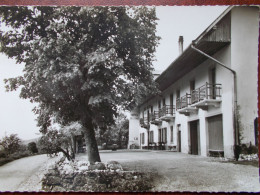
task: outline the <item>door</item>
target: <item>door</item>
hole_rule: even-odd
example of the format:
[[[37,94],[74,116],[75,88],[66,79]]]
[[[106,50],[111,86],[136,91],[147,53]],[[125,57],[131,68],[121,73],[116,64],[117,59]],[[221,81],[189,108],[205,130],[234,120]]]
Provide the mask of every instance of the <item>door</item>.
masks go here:
[[[222,119],[222,115],[217,115],[219,116],[209,117],[208,119],[208,123],[209,147],[209,151],[222,151],[224,150],[223,143],[223,134]]]
[[[178,134],[177,136],[178,138],[177,137],[178,141],[178,152],[181,152],[181,126],[179,123],[177,126],[177,130]]]
[[[212,84],[211,91],[211,97],[209,98],[214,99],[216,99],[216,69],[214,68],[212,69],[211,70],[211,78],[210,82],[212,82],[209,84]]]
[[[191,145],[190,150],[191,154],[196,155],[198,155],[198,124],[197,122],[199,121],[193,121],[191,122],[190,123],[190,147]]]
[[[173,112],[173,94],[170,94],[170,107],[168,111],[168,114],[171,114],[172,116]]]

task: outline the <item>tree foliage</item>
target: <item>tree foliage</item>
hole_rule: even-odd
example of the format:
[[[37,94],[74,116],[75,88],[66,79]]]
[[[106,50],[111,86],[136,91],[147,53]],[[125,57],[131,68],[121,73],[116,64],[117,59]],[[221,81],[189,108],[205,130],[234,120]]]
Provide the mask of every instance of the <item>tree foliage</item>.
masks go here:
[[[50,128],[48,132],[41,137],[39,141],[39,146],[41,149],[41,151],[46,153],[51,156],[54,155],[59,154],[57,153],[61,152],[65,155],[68,160],[71,160],[75,158],[75,156],[71,140],[71,137],[67,135],[61,131],[56,130],[58,129]]]
[[[100,161],[96,144],[94,129],[98,126],[108,126],[112,124],[117,113],[117,105],[121,105],[124,109],[128,109],[137,104],[146,93],[152,93],[156,91],[151,71],[154,54],[159,39],[156,35],[156,17],[154,8],[142,7],[131,8],[127,7],[8,7],[2,6],[0,10],[1,22],[6,28],[0,32],[1,52],[5,53],[8,57],[15,58],[17,62],[25,65],[24,72],[22,76],[5,80],[8,92],[21,87],[20,97],[30,99],[31,102],[37,102],[38,106],[33,110],[38,116],[38,124],[41,128],[41,132],[46,133],[53,121],[65,125],[78,120],[86,130],[86,134],[89,160],[93,162]]]
[[[126,116],[122,113],[119,113],[119,114],[115,120],[115,124],[105,128],[100,128],[98,132],[97,133],[97,140],[100,145],[104,145],[104,147],[109,146],[113,144],[117,144],[119,148],[123,148],[127,147],[128,142],[129,126],[129,121]]]
[[[12,134],[8,136],[7,135],[5,136],[1,139],[0,140],[0,145],[2,145],[7,153],[8,155],[9,153],[9,155],[18,151],[21,145],[21,140],[18,136],[17,134]]]
[[[38,149],[36,143],[35,142],[31,142],[27,144],[29,145],[27,147],[30,152],[34,154],[34,153],[38,153]]]

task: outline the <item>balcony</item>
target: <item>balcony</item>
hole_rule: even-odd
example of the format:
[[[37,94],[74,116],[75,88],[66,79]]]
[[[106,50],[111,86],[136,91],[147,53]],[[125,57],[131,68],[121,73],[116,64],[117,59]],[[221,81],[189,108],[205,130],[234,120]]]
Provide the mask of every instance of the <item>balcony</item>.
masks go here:
[[[197,108],[193,107],[191,107],[191,94],[185,93],[187,94],[177,99],[176,102],[177,110],[180,114],[184,114],[185,116],[189,116],[191,112],[192,113],[193,113],[197,112]]]
[[[152,113],[152,117],[151,124],[160,125],[161,125],[162,121],[159,117],[159,111],[154,111],[154,113]]]
[[[170,121],[175,118],[175,107],[172,105],[166,105],[162,107],[159,112],[159,117],[161,120],[169,122]]]
[[[191,96],[191,106],[193,107],[200,108],[204,110],[207,110],[209,106],[219,107],[220,106],[221,98],[221,84],[210,84],[206,82],[206,84],[197,89],[192,91]]]
[[[140,126],[143,128],[148,128],[149,126],[149,122],[148,117],[143,117],[145,118],[140,118],[140,122],[139,120],[140,124]]]

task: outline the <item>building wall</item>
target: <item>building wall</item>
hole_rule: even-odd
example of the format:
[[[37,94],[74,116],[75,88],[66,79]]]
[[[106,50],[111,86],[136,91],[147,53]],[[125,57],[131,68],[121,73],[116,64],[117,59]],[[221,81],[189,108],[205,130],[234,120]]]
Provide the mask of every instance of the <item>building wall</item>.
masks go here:
[[[200,109],[195,113],[188,116],[181,114],[176,111],[175,119],[170,122],[165,122],[164,120],[160,126],[152,125],[150,127],[150,131],[154,131],[155,142],[159,141],[158,140],[158,129],[167,128],[167,146],[177,146],[177,125],[181,125],[181,141],[182,145],[181,148],[183,153],[190,153],[189,121],[199,120],[199,124],[200,128],[198,135],[199,135],[199,154],[203,156],[208,156],[207,130],[207,118],[213,116],[221,114],[223,115],[223,128],[224,150],[226,157],[233,157],[233,146],[234,142],[233,135],[234,131],[233,130],[233,84],[232,86],[233,80],[232,73],[226,69],[219,66],[214,62],[207,60],[180,79],[169,87],[164,91],[162,93],[161,97],[157,97],[149,101],[145,105],[141,106],[139,116],[141,117],[143,116],[142,112],[145,107],[153,106],[153,111],[158,110],[158,100],[165,98],[166,105],[170,105],[170,94],[173,94],[173,104],[176,105],[176,101],[177,97],[176,91],[180,89],[180,97],[190,92],[190,81],[195,79],[195,88],[198,88],[203,85],[207,82],[209,82],[209,72],[214,66],[216,69],[216,83],[222,84],[222,101],[219,108],[217,107],[209,107],[207,111]],[[214,55],[215,59],[216,58],[225,64],[230,65],[230,46],[226,47]],[[172,144],[170,141],[170,126],[173,126],[174,134],[174,140]],[[148,133],[142,128],[141,132]],[[144,115],[146,117],[146,111]]]
[[[209,117],[222,115],[224,153],[225,157],[233,158],[234,152],[233,153],[235,141],[234,136],[234,80],[233,73],[229,70],[221,66],[212,60],[208,59],[174,83],[162,92],[161,96],[155,97],[140,107],[139,116],[140,118],[144,117],[142,113],[145,108],[152,106],[154,111],[158,111],[158,100],[160,100],[162,105],[162,99],[165,98],[166,105],[170,105],[170,94],[173,94],[173,105],[176,105],[177,96],[176,91],[180,89],[180,98],[190,91],[190,81],[195,80],[195,89],[210,81],[210,69],[216,68],[216,83],[222,85],[221,96],[221,104],[217,107],[209,106],[207,110],[198,109],[197,112],[193,113],[188,116],[181,114],[176,111],[175,118],[170,122],[163,121],[160,126],[150,125],[150,131],[154,131],[154,141],[158,143],[158,129],[167,127],[167,141],[166,148],[174,145],[177,149],[178,139],[178,135],[177,128],[180,124],[181,134],[181,152],[186,153],[190,153],[191,149],[190,130],[190,123],[197,120],[199,125],[198,138],[198,154],[204,156],[208,156],[209,152],[209,134],[208,123]],[[234,69],[237,73],[237,77],[238,103],[240,107],[241,123],[243,123],[243,140],[246,144],[250,141],[254,144],[254,133],[253,124],[254,120],[257,115],[257,68],[258,34],[258,9],[251,7],[234,7],[231,13],[231,44],[218,51],[213,57],[228,67]],[[147,145],[147,129],[141,128],[138,120],[139,129],[139,133],[145,133],[145,143],[143,146]],[[174,133],[173,142],[170,142],[170,127],[173,126]],[[147,116],[146,111],[144,116]]]
[[[134,144],[134,145],[139,146],[140,141],[139,132],[140,125],[139,124],[139,113],[138,109],[131,111],[131,115],[129,121],[129,137],[128,148],[130,148],[130,146]]]
[[[240,129],[243,138],[241,143],[248,143],[250,142],[255,143],[254,134],[254,120],[257,116],[257,78],[258,54],[259,20],[259,8],[255,7],[235,7],[231,13],[231,38],[232,36],[231,45],[231,60],[232,68],[236,71],[237,75],[237,79],[238,105],[240,108],[239,112],[240,116]]]

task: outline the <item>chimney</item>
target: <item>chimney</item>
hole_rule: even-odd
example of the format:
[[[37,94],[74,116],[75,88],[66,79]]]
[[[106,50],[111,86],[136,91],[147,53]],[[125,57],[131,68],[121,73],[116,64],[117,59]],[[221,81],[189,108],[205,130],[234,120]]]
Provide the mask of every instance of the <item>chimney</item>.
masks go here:
[[[180,56],[183,52],[183,36],[179,36],[179,54]]]

